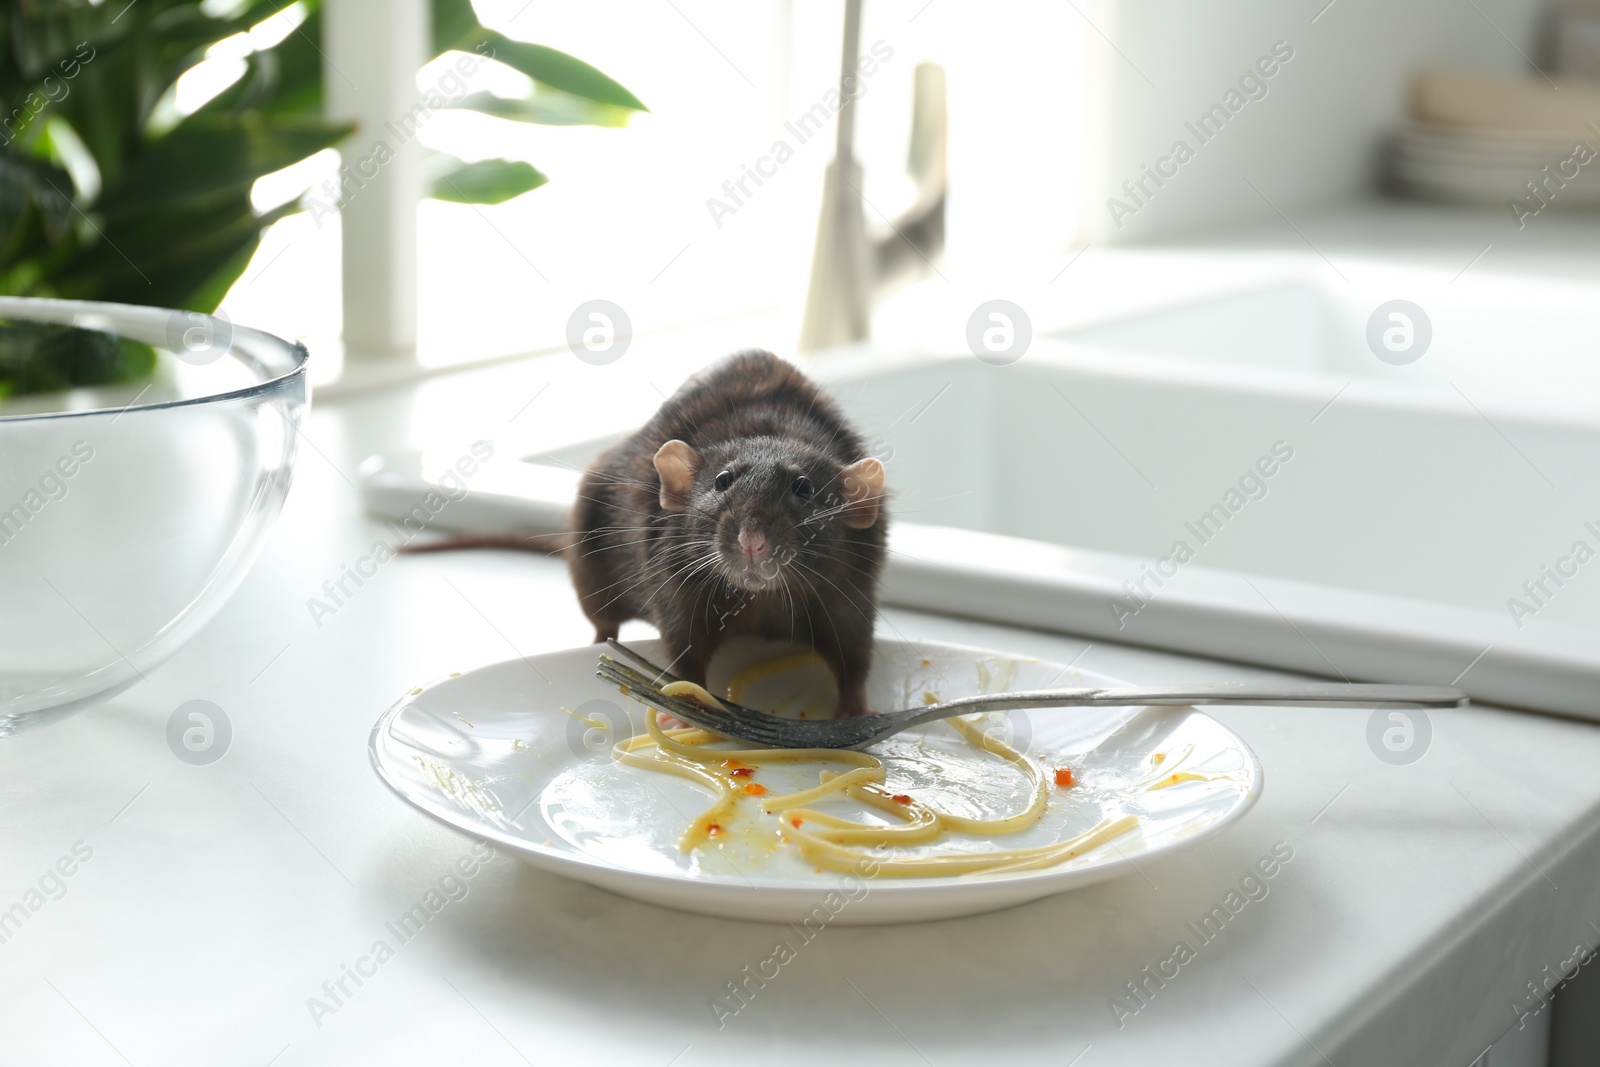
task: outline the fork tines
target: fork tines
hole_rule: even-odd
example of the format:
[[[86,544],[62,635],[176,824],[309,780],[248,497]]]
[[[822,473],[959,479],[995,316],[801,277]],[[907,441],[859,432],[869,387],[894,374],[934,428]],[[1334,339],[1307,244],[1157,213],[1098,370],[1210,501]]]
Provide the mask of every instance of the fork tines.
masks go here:
[[[878,716],[851,720],[810,721],[779,718],[725,700],[728,710],[706,707],[685,699],[661,694],[661,685],[679,680],[643,656],[615,640],[608,641],[611,649],[638,667],[601,653],[596,675],[617,687],[624,695],[731,740],[778,748],[860,748],[876,739],[884,720]]]
[[[597,668],[597,675],[615,686],[627,696],[700,727],[725,735],[735,730],[740,724],[736,716],[722,710],[704,707],[696,703],[661,693],[660,688],[650,677],[627,665],[603,656]],[[738,733],[749,733],[739,729]]]
[[[607,638],[607,644],[612,652],[631,662],[639,668],[647,672],[656,680],[654,684],[670,683],[679,679],[668,670],[659,666],[646,657],[614,638]]]

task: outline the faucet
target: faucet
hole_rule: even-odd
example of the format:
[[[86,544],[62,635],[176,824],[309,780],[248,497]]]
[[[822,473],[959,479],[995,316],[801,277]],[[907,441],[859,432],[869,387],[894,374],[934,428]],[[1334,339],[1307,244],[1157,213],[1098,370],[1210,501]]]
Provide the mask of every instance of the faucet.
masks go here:
[[[852,155],[862,0],[847,0],[841,61],[835,154],[825,170],[822,203],[798,348],[806,352],[870,337],[870,313],[873,299],[895,281],[928,263],[944,246],[948,172],[947,163],[948,117],[944,71],[938,64],[924,62],[915,67],[912,126],[907,169],[916,184],[916,195],[907,209],[869,234],[863,209],[861,166]]]

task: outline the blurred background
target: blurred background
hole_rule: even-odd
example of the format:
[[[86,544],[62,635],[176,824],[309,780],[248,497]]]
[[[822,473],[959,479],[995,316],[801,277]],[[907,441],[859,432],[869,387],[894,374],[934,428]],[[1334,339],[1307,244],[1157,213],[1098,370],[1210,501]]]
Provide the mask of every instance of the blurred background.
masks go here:
[[[436,366],[559,348],[570,309],[597,295],[625,307],[637,334],[736,320],[747,342],[792,351],[799,333],[833,130],[806,141],[746,198],[726,191],[838,83],[843,5],[618,2],[604,5],[448,0],[383,9],[350,2],[344,31],[315,1],[104,4],[19,4],[8,17],[16,111],[6,128],[0,291],[190,305],[312,343],[321,383],[338,377],[346,325],[340,274],[381,275],[390,249],[382,242],[341,246],[341,204],[356,213],[388,193],[351,195],[338,170],[364,159],[379,130],[310,129],[314,116],[405,115],[404,93],[444,95],[413,127],[435,157],[530,165],[479,171],[470,192],[436,180],[415,214],[416,285],[400,287],[415,345],[357,323],[349,343]],[[917,266],[937,282],[1009,284],[1077,249],[1267,234],[1295,244],[1330,207],[1409,196],[1416,210],[1367,217],[1371,246],[1459,244],[1466,257],[1497,243],[1474,269],[1491,269],[1529,254],[1528,225],[1549,231],[1597,200],[1590,169],[1571,163],[1559,194],[1531,200],[1526,184],[1569,158],[1597,115],[1594,8],[1544,0],[1270,5],[1243,2],[1205,8],[1161,2],[1005,3],[983,9],[938,1],[866,4],[860,46],[892,56],[860,82],[854,143],[868,228],[883,231],[918,195],[907,166],[916,67],[934,62],[945,77],[948,185],[940,247]],[[164,188],[168,231],[231,226],[238,240],[185,273],[185,287],[100,284],[118,267],[119,210],[150,205],[152,185]],[[252,115],[269,121],[260,142],[194,143],[140,167],[138,196],[117,187],[119,163],[139,145]],[[475,45],[501,34],[575,56],[602,81],[566,95],[534,57],[509,55],[456,72]],[[260,244],[242,214],[206,214],[207,167],[247,186]],[[375,48],[421,58],[413,87],[355,77],[344,65],[383,67]],[[1501,241],[1480,240],[1472,225],[1413,227],[1438,203],[1477,206]],[[31,193],[40,217],[66,216],[57,241],[21,243]],[[88,247],[80,275],[37,267],[64,240]],[[55,71],[68,37],[98,56]],[[39,163],[55,167],[51,187],[31,174]],[[1210,127],[1195,124],[1214,104],[1225,109]],[[633,104],[595,103],[614,87]],[[113,138],[102,128],[111,109],[123,127]],[[1194,155],[1173,161],[1180,140]]]

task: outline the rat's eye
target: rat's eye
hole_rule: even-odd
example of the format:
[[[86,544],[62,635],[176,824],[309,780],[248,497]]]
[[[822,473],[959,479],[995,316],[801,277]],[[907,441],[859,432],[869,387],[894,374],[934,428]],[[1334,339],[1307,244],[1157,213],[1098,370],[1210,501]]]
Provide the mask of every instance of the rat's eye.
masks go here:
[[[802,475],[795,478],[792,484],[792,492],[803,501],[809,501],[815,495],[815,490],[808,478]]]
[[[724,492],[728,490],[731,485],[733,478],[732,473],[726,469],[717,474],[714,480],[714,488],[720,492]]]

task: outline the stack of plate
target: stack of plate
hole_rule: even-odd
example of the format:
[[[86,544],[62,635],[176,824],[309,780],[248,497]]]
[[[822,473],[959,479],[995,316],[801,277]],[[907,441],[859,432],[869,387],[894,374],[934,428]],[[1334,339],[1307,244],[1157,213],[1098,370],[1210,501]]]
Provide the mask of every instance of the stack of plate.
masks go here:
[[[1464,203],[1503,205],[1515,200],[1537,207],[1527,183],[1533,182],[1549,208],[1600,207],[1600,132],[1586,129],[1587,137],[1543,130],[1517,130],[1412,122],[1400,127],[1389,142],[1388,175],[1398,191],[1418,197]]]

